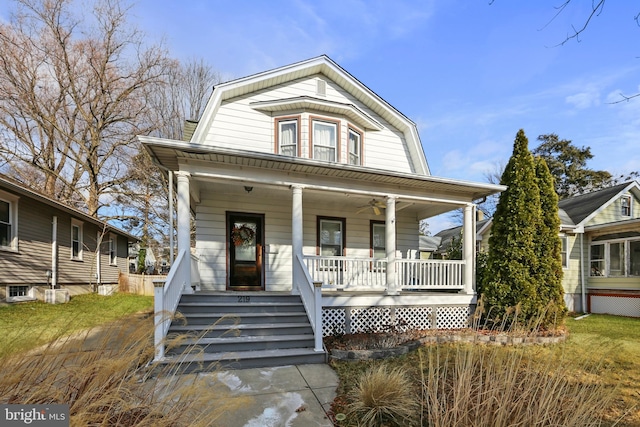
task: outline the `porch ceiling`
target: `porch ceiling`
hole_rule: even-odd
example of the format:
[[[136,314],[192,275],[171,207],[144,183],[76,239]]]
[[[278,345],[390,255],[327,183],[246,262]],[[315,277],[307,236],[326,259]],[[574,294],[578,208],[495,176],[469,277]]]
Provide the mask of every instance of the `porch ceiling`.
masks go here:
[[[197,164],[217,170],[241,167],[269,173],[284,173],[290,183],[298,182],[304,185],[306,180],[312,182],[320,177],[322,182],[340,183],[345,189],[360,185],[370,188],[381,188],[380,195],[385,192],[399,195],[408,194],[415,195],[416,199],[434,197],[440,197],[452,202],[469,202],[503,191],[505,186],[449,179],[430,176],[388,171],[358,166],[325,162],[312,159],[288,157],[273,154],[230,149],[150,137],[139,137],[144,146],[162,167],[174,171],[180,170],[180,164]]]

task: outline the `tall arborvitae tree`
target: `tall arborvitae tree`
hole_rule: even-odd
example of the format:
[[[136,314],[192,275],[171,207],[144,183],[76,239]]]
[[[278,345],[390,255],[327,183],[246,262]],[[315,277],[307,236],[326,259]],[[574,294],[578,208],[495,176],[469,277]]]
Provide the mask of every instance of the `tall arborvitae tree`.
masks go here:
[[[540,193],[540,201],[542,213],[542,219],[539,231],[536,236],[536,249],[538,253],[539,263],[537,274],[538,282],[538,299],[540,303],[546,305],[548,312],[544,323],[552,323],[555,317],[561,319],[566,313],[566,307],[563,296],[564,292],[562,285],[562,279],[563,275],[561,253],[561,240],[559,236],[560,222],[558,211],[558,196],[555,190],[554,179],[544,159],[540,157],[535,157],[535,166],[537,182]]]
[[[483,290],[490,317],[501,319],[511,307],[520,306],[521,319],[525,320],[537,314],[539,307],[537,300],[536,272],[538,268],[538,255],[536,249],[536,235],[539,231],[541,220],[540,196],[536,180],[534,160],[528,148],[528,141],[522,129],[516,135],[512,155],[501,178],[501,183],[508,188],[501,194],[493,217],[492,234],[489,240],[489,249],[487,263],[487,270],[484,277]]]

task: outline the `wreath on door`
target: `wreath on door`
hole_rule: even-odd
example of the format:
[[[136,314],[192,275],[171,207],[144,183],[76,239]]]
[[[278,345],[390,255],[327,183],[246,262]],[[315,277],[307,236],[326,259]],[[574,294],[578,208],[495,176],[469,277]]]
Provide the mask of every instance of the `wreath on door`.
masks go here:
[[[254,240],[256,232],[250,227],[245,224],[238,226],[234,226],[231,233],[231,238],[235,246],[250,245]]]

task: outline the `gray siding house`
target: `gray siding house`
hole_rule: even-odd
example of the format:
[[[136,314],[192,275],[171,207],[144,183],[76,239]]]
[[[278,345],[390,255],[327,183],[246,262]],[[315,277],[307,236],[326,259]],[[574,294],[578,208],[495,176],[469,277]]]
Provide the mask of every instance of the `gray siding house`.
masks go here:
[[[128,272],[127,258],[129,242],[137,241],[135,237],[86,214],[28,189],[5,177],[0,176],[0,301],[15,302],[44,299],[45,289],[67,289],[70,295],[95,291],[100,284],[117,284],[120,272]]]

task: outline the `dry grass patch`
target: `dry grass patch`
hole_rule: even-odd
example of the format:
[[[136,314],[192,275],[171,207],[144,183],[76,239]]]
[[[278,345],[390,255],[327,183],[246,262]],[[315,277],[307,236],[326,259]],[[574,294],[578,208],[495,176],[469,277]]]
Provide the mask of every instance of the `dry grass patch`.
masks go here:
[[[565,323],[570,336],[564,343],[547,346],[521,346],[475,345],[466,343],[430,344],[404,356],[383,360],[372,360],[360,362],[332,362],[340,378],[340,385],[332,412],[347,414],[346,420],[337,422],[339,426],[362,426],[361,415],[353,409],[365,405],[356,401],[361,398],[355,387],[363,373],[385,365],[387,372],[398,370],[410,379],[411,396],[419,406],[408,425],[437,426],[471,425],[476,426],[595,426],[640,427],[640,358],[640,319],[593,315],[578,321],[568,318]]]
[[[240,398],[231,398],[223,389],[199,380],[197,376],[177,376],[174,371],[153,372],[148,365],[154,351],[152,341],[153,321],[151,315],[138,315],[72,336],[60,339],[40,348],[25,353],[6,356],[0,360],[3,366],[0,377],[0,403],[43,404],[61,403],[70,405],[71,425],[138,426],[203,426],[216,425],[216,421],[224,412],[237,409],[247,403]]]

